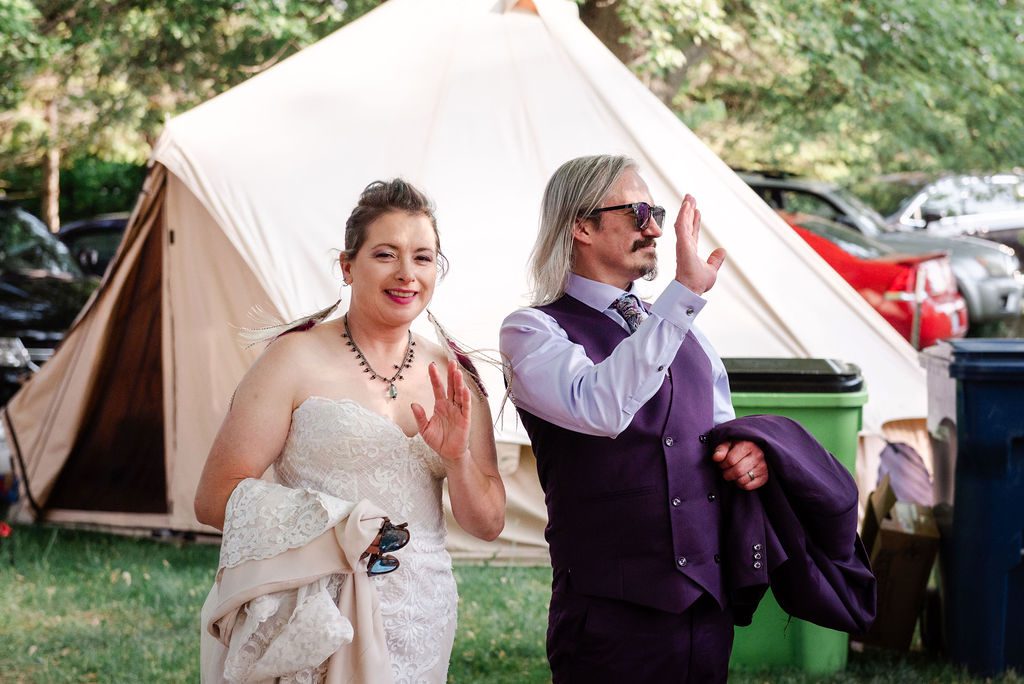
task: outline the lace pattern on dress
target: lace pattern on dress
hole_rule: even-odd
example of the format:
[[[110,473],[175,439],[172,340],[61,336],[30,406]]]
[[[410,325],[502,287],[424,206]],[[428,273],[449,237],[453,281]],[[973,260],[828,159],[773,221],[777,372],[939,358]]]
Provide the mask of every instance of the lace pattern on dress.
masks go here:
[[[301,547],[336,525],[350,513],[355,504],[308,488],[290,488],[256,479],[245,479],[236,486],[227,504],[219,567],[230,568],[246,561],[267,559],[290,549]]]
[[[411,535],[410,544],[396,553],[402,566],[393,573],[373,578],[372,583],[377,590],[395,684],[444,684],[456,626],[457,591],[447,550],[444,514],[441,504],[441,486],[445,471],[440,457],[418,435],[407,437],[395,423],[351,400],[310,397],[293,412],[290,434],[274,470],[279,482],[289,487],[317,489],[345,501],[367,500],[386,512],[394,522],[408,522]]]
[[[224,679],[232,684],[270,680],[300,684],[311,684],[324,680],[328,658],[344,644],[353,640],[352,624],[340,614],[336,605],[339,592],[347,578],[343,575],[336,574],[324,577],[298,589],[267,594],[252,600],[244,607],[232,635],[224,668]]]

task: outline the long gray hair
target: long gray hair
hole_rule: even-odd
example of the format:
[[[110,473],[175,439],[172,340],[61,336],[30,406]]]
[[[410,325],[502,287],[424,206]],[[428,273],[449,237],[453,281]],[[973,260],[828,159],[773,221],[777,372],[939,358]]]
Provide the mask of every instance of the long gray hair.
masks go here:
[[[566,282],[574,264],[573,245],[573,230],[576,219],[591,213],[607,194],[624,171],[637,165],[630,157],[611,155],[596,155],[572,159],[560,166],[548,182],[543,198],[539,232],[530,259],[529,268],[532,290],[532,304],[536,306],[550,303],[563,295]]]

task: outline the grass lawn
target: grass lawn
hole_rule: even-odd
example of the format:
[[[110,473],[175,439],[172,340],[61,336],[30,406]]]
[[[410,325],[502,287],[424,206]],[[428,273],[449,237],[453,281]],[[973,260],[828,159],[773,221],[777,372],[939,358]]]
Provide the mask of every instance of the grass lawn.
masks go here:
[[[217,562],[217,548],[203,545],[180,545],[47,527],[18,527],[0,550],[0,683],[100,682],[105,683],[198,682],[198,615]],[[524,683],[549,681],[543,645],[549,585],[548,568],[456,566],[460,595],[459,627],[449,675],[450,682]],[[732,683],[870,682],[978,682],[947,665],[922,656],[871,651],[851,655],[847,671],[827,678],[807,676],[797,672],[734,673]],[[6,559],[7,545],[13,546],[16,562],[13,568]],[[995,681],[1010,683],[1024,682],[1012,673]]]

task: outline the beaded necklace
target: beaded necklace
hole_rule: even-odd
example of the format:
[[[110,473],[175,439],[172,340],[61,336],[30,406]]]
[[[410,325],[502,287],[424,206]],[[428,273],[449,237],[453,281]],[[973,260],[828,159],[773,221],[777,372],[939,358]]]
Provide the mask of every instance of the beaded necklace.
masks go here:
[[[344,332],[342,336],[347,339],[346,343],[356,355],[360,366],[364,367],[363,373],[371,373],[371,380],[381,379],[387,386],[387,395],[389,399],[397,399],[398,393],[395,383],[404,379],[402,372],[410,367],[415,354],[414,347],[416,343],[412,338],[412,332],[408,331],[408,342],[403,361],[400,365],[392,365],[396,372],[389,378],[385,377],[372,368],[365,356],[352,338],[346,314],[343,318]]]

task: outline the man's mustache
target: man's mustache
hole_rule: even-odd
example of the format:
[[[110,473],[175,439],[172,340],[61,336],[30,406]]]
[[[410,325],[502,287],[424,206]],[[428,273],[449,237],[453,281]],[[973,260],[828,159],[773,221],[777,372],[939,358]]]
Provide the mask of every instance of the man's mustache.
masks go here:
[[[647,247],[655,245],[655,238],[649,237],[637,240],[633,243],[631,251],[633,252],[638,251]]]

